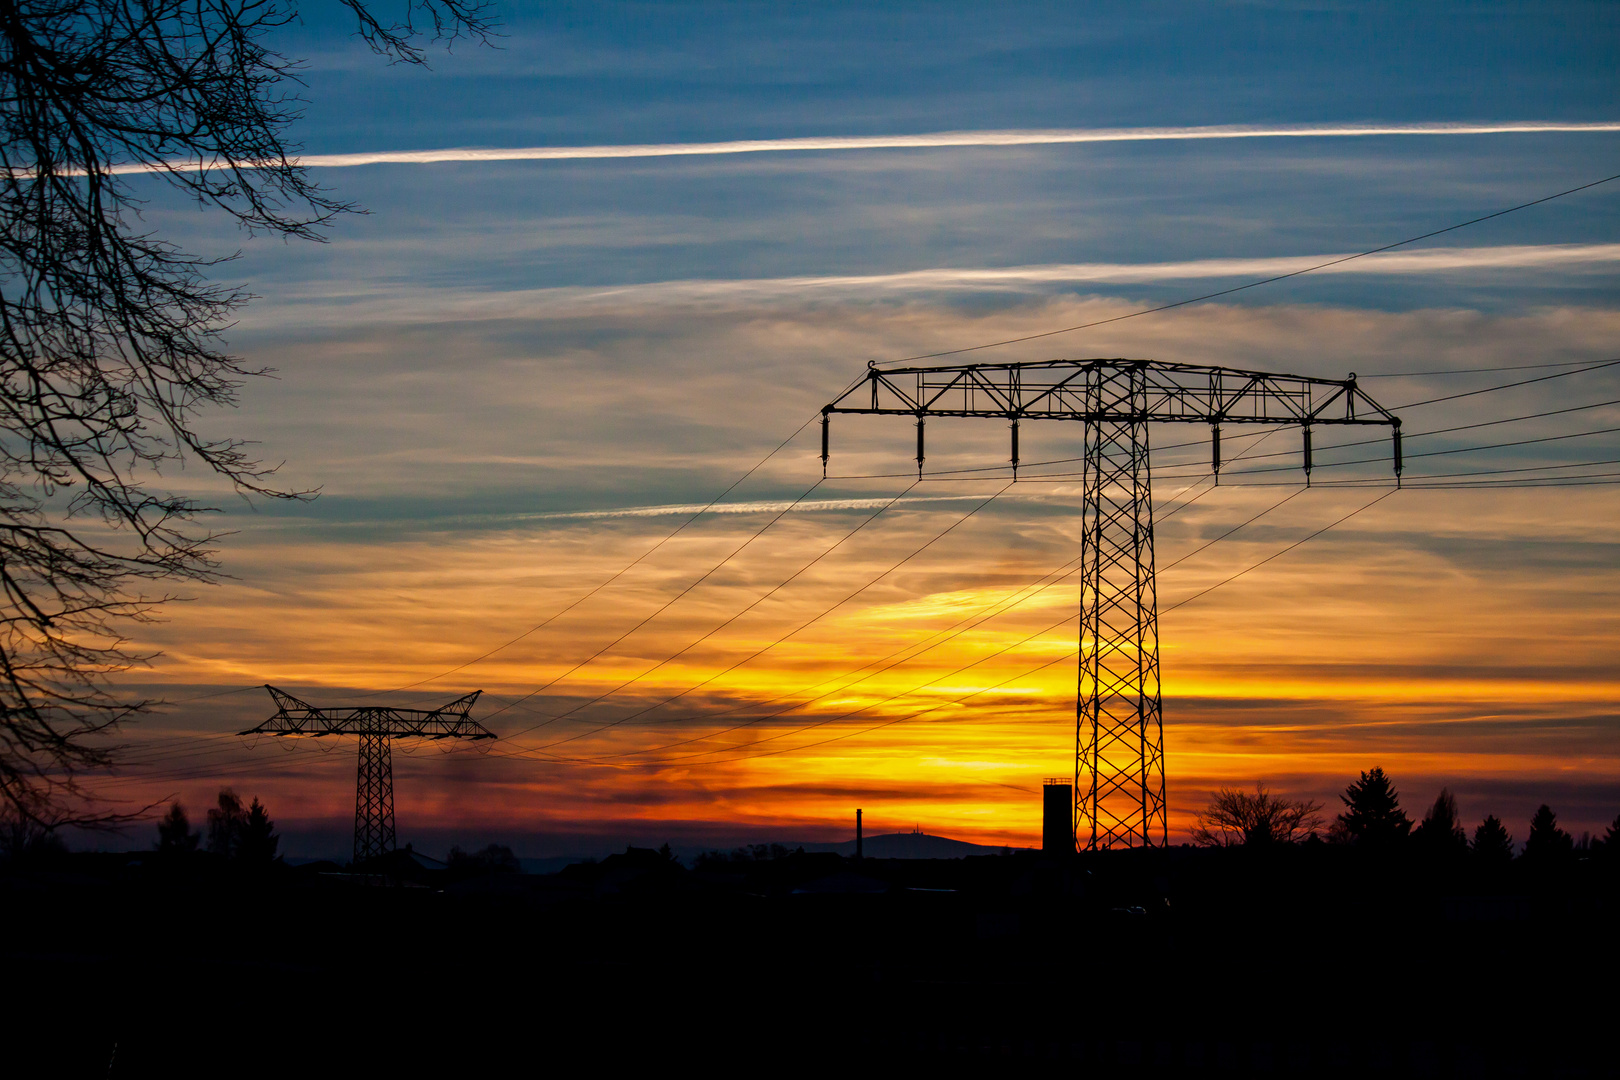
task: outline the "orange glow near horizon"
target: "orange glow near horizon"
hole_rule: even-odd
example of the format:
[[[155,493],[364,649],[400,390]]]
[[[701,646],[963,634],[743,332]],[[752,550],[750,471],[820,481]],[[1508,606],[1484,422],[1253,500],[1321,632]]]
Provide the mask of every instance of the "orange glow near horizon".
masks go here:
[[[185,700],[269,682],[316,704],[380,703],[433,708],[476,688],[487,692],[473,714],[503,737],[492,746],[396,748],[399,833],[511,838],[536,850],[668,839],[678,843],[847,839],[859,805],[874,832],[913,829],[996,845],[1040,843],[1040,778],[1073,773],[1079,486],[1022,482],[970,518],[963,516],[1006,481],[922,485],[856,532],[849,531],[911,482],[905,475],[852,482],[749,539],[822,471],[807,435],[731,497],[730,512],[705,515],[653,551],[690,513],[691,493],[570,496],[535,512],[420,520],[367,508],[398,490],[397,465],[337,446],[331,466],[355,491],[333,491],[338,518],[236,515],[224,558],[234,579],[171,608],[133,644],[163,655],[127,679],[177,703],[124,731],[132,753],[109,795],[205,804],[224,782],[265,797],[284,826],[342,833],[353,806],[353,748],[339,739],[274,746],[231,736],[269,715],[261,691]],[[1184,430],[1155,438],[1161,658],[1172,839],[1183,838],[1214,787],[1253,785],[1329,803],[1359,771],[1380,764],[1395,778],[1414,817],[1447,785],[1472,821],[1490,812],[1515,822],[1547,800],[1574,829],[1602,829],[1620,808],[1620,616],[1620,559],[1613,556],[1620,487],[1401,491],[1286,555],[1277,553],[1368,503],[1385,489],[1261,487],[1198,484],[1209,450]],[[1403,367],[1414,340],[1457,367],[1516,362],[1534,342],[1593,349],[1613,339],[1620,317],[1604,311],[1549,312],[1464,327],[1453,314],[1208,307],[1093,343],[1097,355],[1148,355],[1282,368],[1302,337],[1355,351],[1386,349],[1385,368]],[[708,356],[750,356],[785,346],[899,356],[878,332],[907,342],[922,330],[919,314],[842,309],[801,322],[701,321],[679,347]],[[842,424],[834,460],[850,472],[904,473],[907,427]],[[930,468],[978,468],[1006,457],[1000,427],[931,426]],[[1407,421],[1441,427],[1563,405],[1549,397],[1501,404],[1485,398]],[[535,474],[615,475],[633,468],[587,442],[576,461],[548,443]],[[1075,427],[1027,424],[1022,437],[1026,461],[1073,458]],[[1088,300],[1018,316],[1040,326],[1118,313],[1120,304]],[[960,316],[931,309],[957,337],[1009,336]],[[709,472],[735,477],[748,466],[711,451]],[[1361,354],[1320,361],[1332,370],[1375,367]],[[334,346],[296,362],[345,361],[355,358]],[[1614,408],[1583,414],[1582,424],[1613,427]],[[638,558],[635,566],[577,607],[558,614]],[[490,467],[469,450],[456,478]],[[1233,450],[1276,446],[1228,432]],[[809,416],[824,389],[799,392]]]
[[[806,839],[842,836],[855,804],[867,810],[870,832],[919,828],[976,842],[1028,846],[1039,843],[1039,778],[1073,771],[1076,588],[1064,582],[992,616],[1051,569],[1047,563],[963,569],[951,551],[916,566],[908,583],[884,583],[871,603],[848,603],[752,660],[747,659],[881,569],[876,543],[806,585],[794,603],[762,608],[660,667],[658,662],[719,624],[769,585],[771,572],[739,573],[536,698],[520,700],[641,620],[675,588],[677,569],[651,568],[610,604],[522,642],[473,668],[383,699],[422,708],[481,686],[480,718],[506,737],[491,754],[405,755],[398,797],[402,822],[454,821],[474,830],[565,831],[586,818],[649,835],[718,821],[731,833]],[[1511,626],[1546,634],[1555,621],[1586,643],[1613,633],[1614,570],[1564,594],[1559,615],[1512,610],[1497,596],[1458,587],[1409,557],[1396,569],[1377,537],[1413,510],[1394,501],[1359,532],[1332,538],[1167,616],[1161,631],[1172,837],[1184,837],[1210,788],[1264,782],[1324,802],[1360,770],[1377,763],[1405,782],[1414,814],[1439,786],[1553,777],[1609,784],[1620,771],[1616,748],[1606,736],[1577,754],[1556,720],[1561,712],[1608,713],[1620,687],[1616,672],[1541,665],[1558,643],[1515,638]],[[300,550],[297,556],[328,571],[346,561],[341,598],[317,589],[261,595],[259,606],[191,605],[163,628],[172,642],[212,629],[214,656],[171,644],[158,672],[166,682],[220,685],[280,660],[271,681],[335,705],[382,672],[388,683],[416,682],[464,659],[481,623],[522,596],[547,596],[556,608],[572,597],[534,569],[589,582],[646,539],[625,536],[584,561],[567,536],[541,550],[506,539],[457,551],[452,584],[433,572],[447,552],[424,544]],[[353,776],[328,761],[319,799],[297,798],[292,819],[344,816]],[[1166,574],[1161,596],[1188,594],[1280,544],[1243,543],[1193,580]],[[421,575],[420,589],[451,592],[457,607],[433,613],[442,630],[414,618],[398,582]],[[457,761],[455,782],[483,792],[471,803],[453,798],[415,765]],[[950,519],[945,511],[895,515],[906,544]],[[990,545],[1000,524],[984,522],[965,547]],[[800,528],[799,551],[813,550],[818,537]],[[270,781],[289,800],[293,773]],[[261,655],[238,647],[250,628]],[[557,548],[575,548],[574,563],[558,563]]]

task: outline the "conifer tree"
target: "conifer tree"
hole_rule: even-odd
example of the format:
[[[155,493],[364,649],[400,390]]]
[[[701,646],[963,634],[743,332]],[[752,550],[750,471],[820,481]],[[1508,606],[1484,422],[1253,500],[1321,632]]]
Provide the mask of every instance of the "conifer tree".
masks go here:
[[[269,818],[267,810],[256,796],[245,816],[241,821],[236,853],[238,858],[245,862],[259,864],[269,863],[275,859],[279,838],[274,831],[274,822]]]
[[[1542,804],[1532,819],[1523,855],[1527,862],[1547,863],[1565,860],[1573,855],[1574,843],[1570,834],[1558,827],[1556,815],[1548,805]]]
[[[1602,836],[1594,839],[1592,846],[1593,855],[1606,860],[1620,861],[1620,816],[1617,816]]]
[[[156,847],[159,852],[178,854],[188,854],[195,851],[199,844],[200,836],[192,830],[184,808],[175,801],[158,824],[158,841]]]
[[[1503,824],[1495,815],[1490,815],[1475,829],[1471,850],[1474,857],[1484,863],[1501,865],[1513,860],[1513,840]]]
[[[1351,784],[1340,798],[1348,809],[1336,817],[1337,830],[1347,839],[1367,847],[1385,847],[1397,844],[1407,838],[1412,826],[1410,819],[1400,807],[1398,793],[1380,766],[1361,773],[1359,780]]]

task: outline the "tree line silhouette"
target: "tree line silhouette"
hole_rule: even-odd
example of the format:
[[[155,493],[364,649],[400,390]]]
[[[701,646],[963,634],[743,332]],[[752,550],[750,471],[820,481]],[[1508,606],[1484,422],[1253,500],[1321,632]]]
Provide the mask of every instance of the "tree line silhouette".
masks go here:
[[[222,788],[217,797],[217,805],[207,811],[205,835],[194,831],[184,807],[176,800],[157,825],[158,839],[155,847],[161,856],[182,857],[196,853],[201,845],[205,851],[219,857],[248,865],[268,865],[278,861],[279,839],[267,809],[256,796],[247,807],[231,788]]]
[[[1461,821],[1456,798],[1444,787],[1419,823],[1414,824],[1400,804],[1398,791],[1381,766],[1362,772],[1339,797],[1345,808],[1326,825],[1321,803],[1275,795],[1259,782],[1252,793],[1226,787],[1213,792],[1192,833],[1194,842],[1203,846],[1226,847],[1321,841],[1381,851],[1412,850],[1440,860],[1471,858],[1485,864],[1504,865],[1515,860],[1515,839],[1497,815],[1487,815],[1475,828],[1471,838]],[[1600,838],[1584,834],[1579,841],[1559,826],[1557,816],[1550,806],[1543,803],[1531,818],[1527,838],[1518,859],[1528,864],[1552,864],[1586,854],[1620,858],[1620,816],[1616,817]]]

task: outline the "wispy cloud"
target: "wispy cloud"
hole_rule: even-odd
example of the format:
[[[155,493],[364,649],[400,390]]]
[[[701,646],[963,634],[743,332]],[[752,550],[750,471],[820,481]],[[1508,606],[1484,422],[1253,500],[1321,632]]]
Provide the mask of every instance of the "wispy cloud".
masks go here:
[[[744,279],[689,279],[588,287],[573,286],[504,291],[443,289],[363,291],[324,284],[305,295],[283,293],[282,301],[344,310],[346,318],[360,317],[359,308],[377,308],[376,316],[408,321],[540,317],[554,309],[577,315],[581,308],[757,304],[778,301],[841,300],[926,294],[1036,291],[1061,286],[1150,284],[1159,282],[1273,277],[1341,258],[1343,253],[1321,253],[1312,255],[1210,259],[1155,263],[1075,263],[986,268],[933,268],[882,274],[808,276]],[[1382,254],[1317,270],[1318,274],[1415,276],[1500,271],[1612,272],[1620,260],[1620,243],[1439,248]],[[245,319],[282,318],[273,304]]]
[[[1044,129],[937,132],[907,135],[825,136],[690,143],[484,148],[458,148],[307,155],[298,160],[308,168],[334,168],[381,164],[418,164],[523,161],[590,160],[860,150],[1035,146],[1068,144],[1284,138],[1322,138],[1609,132],[1620,131],[1620,122],[1514,122],[1475,124],[1443,123],[1307,125],[1219,125],[1187,127]],[[145,172],[148,166],[130,165],[114,170],[118,172]],[[169,167],[183,169],[197,166],[179,162]]]

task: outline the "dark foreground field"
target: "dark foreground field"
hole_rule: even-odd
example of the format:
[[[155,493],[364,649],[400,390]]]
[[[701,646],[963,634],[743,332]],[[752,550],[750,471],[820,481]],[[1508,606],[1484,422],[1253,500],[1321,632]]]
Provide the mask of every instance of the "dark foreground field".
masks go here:
[[[254,873],[207,860],[73,854],[0,872],[7,1058],[53,1076],[376,1074],[531,1075],[641,1071],[721,1074],[939,1072],[1056,1068],[1097,1076],[1613,1075],[1616,870],[1598,859],[1492,869],[1312,844],[1266,851],[1171,849],[1048,859],[1030,853],[949,860],[850,860],[829,854],[712,861],[693,871],[642,850],[548,876],[495,873],[459,879],[404,867],[403,876],[370,878],[277,865]]]

